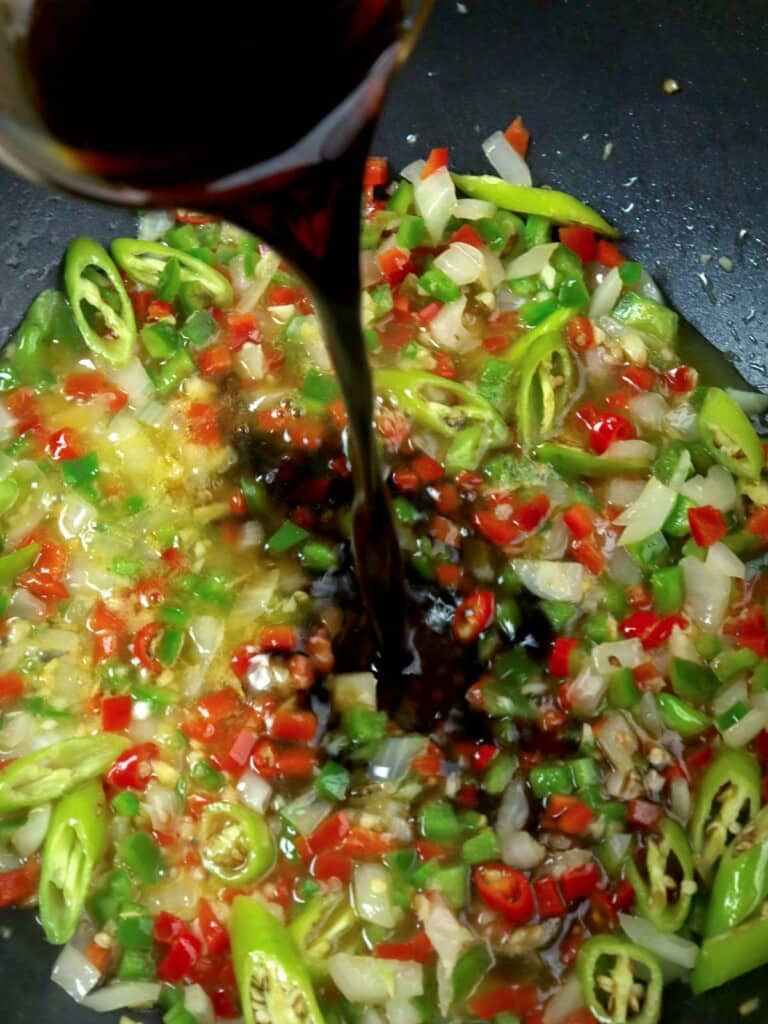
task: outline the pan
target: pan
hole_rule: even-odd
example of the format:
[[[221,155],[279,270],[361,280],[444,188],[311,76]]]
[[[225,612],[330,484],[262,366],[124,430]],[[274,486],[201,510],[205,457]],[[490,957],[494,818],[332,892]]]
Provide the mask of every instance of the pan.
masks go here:
[[[393,86],[373,145],[376,153],[388,156],[395,170],[436,146],[450,146],[452,165],[468,172],[486,171],[480,143],[492,131],[522,113],[535,139],[529,159],[535,181],[576,194],[621,227],[627,252],[651,271],[671,302],[759,389],[768,386],[768,185],[764,169],[768,152],[768,30],[764,0],[623,0],[618,5],[595,0],[440,0],[413,58]],[[132,213],[47,193],[0,172],[0,340],[7,337],[36,293],[54,280],[65,244],[75,235],[91,235],[105,242],[134,228]],[[78,1006],[48,981],[54,956],[31,913],[7,911],[0,914],[0,984],[3,1024],[82,1024],[98,1018]],[[768,1021],[768,970],[762,970],[696,1000],[673,986],[665,1001],[665,1021],[677,1024],[724,1024]],[[763,1000],[747,1019],[739,1009],[757,996]],[[100,1018],[116,1023],[118,1014]]]

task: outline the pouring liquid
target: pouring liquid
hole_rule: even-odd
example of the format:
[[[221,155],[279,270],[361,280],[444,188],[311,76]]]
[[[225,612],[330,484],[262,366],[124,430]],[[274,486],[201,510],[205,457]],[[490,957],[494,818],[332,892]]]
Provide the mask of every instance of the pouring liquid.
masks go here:
[[[399,0],[335,0],[323,3],[224,5],[205,19],[181,0],[135,0],[122,16],[102,0],[37,0],[19,57],[30,93],[46,129],[66,148],[70,159],[87,174],[110,184],[116,199],[154,206],[188,206],[220,215],[257,233],[294,264],[312,286],[349,420],[350,453],[356,482],[353,541],[358,583],[367,610],[381,672],[391,688],[404,665],[406,604],[401,558],[374,435],[371,379],[359,319],[358,247],[360,186],[368,141],[389,77],[400,55],[403,11]]]

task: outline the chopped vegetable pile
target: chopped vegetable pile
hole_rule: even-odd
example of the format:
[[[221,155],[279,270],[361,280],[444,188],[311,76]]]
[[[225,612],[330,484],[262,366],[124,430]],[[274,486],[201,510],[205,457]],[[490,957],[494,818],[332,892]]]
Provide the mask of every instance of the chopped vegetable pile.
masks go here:
[[[359,619],[349,540],[353,491],[345,444],[345,414],[311,300],[273,251],[234,227],[188,211],[143,220],[142,240],[73,241],[64,260],[64,289],[36,298],[0,364],[0,612],[0,905],[37,905],[47,940],[62,947],[52,979],[85,1006],[99,1011],[159,1004],[165,1024],[205,1024],[242,1017],[250,1024],[471,1024],[654,1024],[661,1012],[663,984],[679,977],[701,993],[768,961],[768,625],[768,498],[764,446],[752,421],[767,405],[760,396],[722,389],[676,358],[677,321],[645,269],[625,258],[607,221],[571,196],[532,187],[523,159],[528,135],[519,120],[485,147],[507,180],[450,174],[447,150],[436,150],[390,185],[386,160],[369,159],[364,184],[362,318],[377,391],[376,420],[410,585],[426,627],[461,654],[461,691],[428,735],[406,730],[388,713],[355,644]]]

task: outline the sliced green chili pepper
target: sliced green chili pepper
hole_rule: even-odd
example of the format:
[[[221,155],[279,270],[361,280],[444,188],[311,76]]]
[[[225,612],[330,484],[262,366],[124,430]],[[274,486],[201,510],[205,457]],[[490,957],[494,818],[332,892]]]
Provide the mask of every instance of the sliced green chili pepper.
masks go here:
[[[404,411],[422,425],[447,438],[453,438],[458,430],[475,425],[481,425],[487,432],[487,447],[507,443],[509,432],[503,419],[491,405],[476,392],[467,386],[425,371],[411,371],[392,369],[382,369],[375,372],[375,383],[378,391],[386,393]],[[430,399],[426,393],[432,389],[437,392],[445,392],[456,397],[457,403],[452,405],[440,400]]]
[[[755,756],[742,750],[723,750],[707,768],[701,780],[689,830],[695,863],[699,874],[706,881],[738,829],[738,824],[745,825],[752,820],[760,806],[760,770]]]
[[[768,962],[768,918],[758,917],[738,927],[705,940],[690,979],[690,985],[694,994],[699,994],[722,985]]]
[[[705,933],[707,937],[715,936],[742,923],[760,908],[768,895],[768,807],[761,810],[753,821],[744,827],[724,853],[714,879],[708,907]]]
[[[128,834],[117,846],[116,852],[118,860],[122,862],[139,881],[145,885],[152,885],[158,882],[163,873],[164,863],[163,856],[160,849],[147,832],[139,831]]]
[[[553,332],[542,336],[528,349],[520,367],[520,377],[516,407],[516,414],[520,443],[524,449],[530,449],[543,436],[550,432],[568,405],[575,382],[576,368],[569,351],[559,334]]]
[[[299,951],[289,931],[261,903],[239,895],[233,902],[230,920],[230,932],[234,968],[246,1024],[255,1024],[268,1020],[288,1024],[323,1024],[323,1018],[317,1002],[310,978]]]
[[[609,224],[600,214],[570,195],[557,191],[509,184],[501,179],[490,175],[476,176],[454,174],[452,177],[456,186],[469,197],[490,202],[504,209],[528,215],[542,216],[561,224],[578,224],[593,228],[597,232],[610,238],[618,238],[620,232]]]
[[[213,875],[227,884],[240,885],[263,875],[271,868],[275,858],[275,844],[269,828],[262,816],[246,808],[224,801],[219,801],[207,805],[204,809],[201,821],[200,853],[203,866]]]
[[[32,543],[0,557],[0,585],[7,586],[13,583],[18,575],[30,568],[39,553],[42,546],[38,543]]]
[[[654,1024],[659,1019],[663,984],[662,972],[657,960],[649,950],[612,935],[598,935],[588,940],[580,948],[577,961],[577,969],[584,999],[590,1012],[603,1024]]]
[[[672,688],[677,695],[685,700],[695,703],[709,703],[720,688],[720,683],[712,670],[707,666],[676,657],[670,663],[670,677]]]
[[[66,944],[74,933],[84,905],[94,868],[103,854],[106,844],[106,803],[101,782],[92,781],[63,797],[54,809],[43,850],[41,879],[39,889],[40,919],[47,938],[53,944]]]
[[[461,1002],[469,998],[496,962],[493,954],[485,943],[478,943],[468,948],[459,958],[453,971],[452,978],[453,999],[457,1002]],[[499,1020],[498,1014],[494,1019]]]
[[[129,744],[128,738],[112,733],[104,733],[99,735],[70,738],[23,756],[0,771],[0,815],[55,800],[88,780],[102,775]]]
[[[14,335],[11,362],[20,379],[26,383],[36,383],[44,373],[43,358],[46,346],[54,339],[69,340],[79,337],[79,332],[75,324],[72,312],[63,294],[56,289],[47,289],[38,295],[31,304],[21,324]]]
[[[698,428],[704,443],[717,461],[735,475],[750,479],[758,479],[762,468],[762,447],[758,436],[748,417],[731,395],[719,388],[713,387],[708,389],[698,415]]]
[[[231,284],[223,275],[201,260],[185,252],[161,243],[124,238],[112,241],[111,250],[116,262],[129,277],[141,284],[156,289],[169,261],[176,260],[179,265],[180,286],[197,286],[206,292],[215,306],[224,307],[231,305],[234,296]]]
[[[561,307],[553,311],[501,355],[503,359],[514,366],[520,366],[530,350],[538,339],[550,334],[560,332],[577,313],[577,309],[566,307]]]
[[[621,459],[593,454],[571,446],[544,442],[537,447],[536,454],[539,460],[553,467],[557,472],[566,477],[581,476],[596,478],[619,476],[631,476],[647,474],[650,464],[648,460],[635,458]]]
[[[67,294],[72,307],[76,323],[88,347],[96,354],[116,366],[124,365],[131,357],[136,341],[137,333],[133,308],[117,268],[105,249],[92,239],[78,238],[69,245],[65,259],[64,275]],[[116,299],[116,308],[108,300],[107,294],[85,272],[94,269],[103,275],[109,288]],[[89,309],[103,322],[103,329],[97,329],[88,318]]]
[[[677,313],[655,301],[630,291],[625,293],[612,312],[612,316],[628,326],[658,339],[668,345],[674,345],[677,335],[679,318]]]
[[[712,718],[685,701],[669,693],[658,693],[657,698],[658,706],[665,724],[670,729],[687,738],[699,735],[711,726]]]
[[[626,866],[627,878],[634,888],[637,907],[642,915],[650,920],[660,932],[676,932],[683,926],[690,910],[692,894],[687,891],[694,876],[693,860],[687,837],[680,825],[666,817],[660,825],[659,836],[649,837],[646,848],[643,873],[631,857]],[[674,880],[674,889],[669,886],[670,879]]]
[[[340,892],[328,892],[314,898],[289,925],[288,930],[313,980],[321,980],[328,977],[327,957],[336,952],[352,952],[358,937],[358,918],[345,895]]]

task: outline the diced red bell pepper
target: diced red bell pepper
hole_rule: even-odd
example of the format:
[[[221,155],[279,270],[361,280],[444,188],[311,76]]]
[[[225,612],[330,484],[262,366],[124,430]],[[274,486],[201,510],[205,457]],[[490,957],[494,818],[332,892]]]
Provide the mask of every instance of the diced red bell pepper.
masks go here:
[[[36,890],[40,875],[40,858],[34,857],[21,866],[0,874],[0,907],[5,907],[17,904],[31,897]]]
[[[587,404],[576,411],[576,418],[588,429],[590,446],[597,453],[602,455],[615,441],[633,439],[636,435],[635,428],[631,422],[618,414],[610,412],[600,412],[593,404]]]
[[[389,852],[393,847],[393,838],[389,835],[359,826],[351,826],[349,830],[341,839],[338,844],[338,851],[346,854],[355,859],[367,857],[380,857]]]
[[[162,666],[153,653],[153,645],[162,630],[158,623],[152,622],[142,627],[136,634],[133,641],[133,653],[143,667],[156,674],[162,672]]]
[[[218,722],[240,710],[242,706],[239,696],[233,689],[225,688],[206,695],[199,699],[196,706],[197,713],[202,717],[212,722]]]
[[[751,513],[746,522],[745,527],[747,531],[764,540],[768,541],[768,506],[764,506],[756,509]]]
[[[496,515],[495,511],[489,510],[478,510],[473,515],[472,520],[475,527],[487,540],[498,546],[503,547],[511,543],[519,537],[520,530],[511,518],[503,519]]]
[[[391,287],[396,287],[415,269],[408,252],[397,247],[393,246],[380,253],[378,257],[378,262],[384,278]]]
[[[559,241],[579,256],[584,263],[594,261],[596,252],[596,239],[594,231],[588,228],[580,226],[569,226],[559,228]]]
[[[620,380],[639,392],[643,392],[653,390],[656,384],[656,374],[650,367],[632,366],[628,366],[623,369],[620,376]]]
[[[587,863],[564,872],[560,879],[560,887],[565,898],[572,902],[589,896],[602,880],[600,868],[594,859]]]
[[[83,453],[82,447],[75,433],[71,428],[66,427],[52,433],[49,437],[45,447],[47,454],[55,461],[66,461],[79,458]]]
[[[413,459],[410,464],[412,469],[423,484],[431,484],[445,477],[445,471],[438,461],[426,454],[421,454]]]
[[[670,393],[677,394],[686,394],[693,390],[698,385],[698,372],[692,367],[685,365],[681,365],[665,372],[663,376],[664,382]]]
[[[561,832],[567,835],[583,835],[595,819],[595,812],[576,797],[558,794],[554,794],[548,798],[546,813],[541,822],[543,828]]]
[[[378,944],[374,950],[374,955],[381,959],[426,963],[434,953],[434,948],[424,931],[418,931],[411,939],[401,942],[390,942]]]
[[[189,405],[186,415],[188,433],[193,442],[206,447],[213,447],[221,443],[221,435],[218,424],[218,415],[216,407],[212,403],[194,402]]]
[[[592,537],[583,537],[581,538],[575,538],[571,541],[570,550],[574,557],[593,575],[599,575],[603,570],[605,566],[605,559],[603,554]]]
[[[172,942],[167,953],[158,965],[156,973],[158,978],[162,981],[174,984],[181,982],[190,972],[202,953],[202,942],[186,928]]]
[[[561,678],[566,678],[572,674],[570,667],[571,657],[578,648],[580,641],[576,638],[558,637],[553,641],[549,665],[549,671],[551,675]]]
[[[257,742],[257,736],[253,731],[247,728],[243,728],[239,730],[227,752],[227,758],[230,763],[234,765],[236,769],[241,769],[245,767]]]
[[[210,957],[216,957],[228,951],[230,947],[229,935],[226,929],[221,923],[207,900],[203,899],[199,903],[198,921],[205,946],[206,952]]]
[[[472,642],[492,623],[495,613],[495,598],[492,590],[479,589],[466,597],[457,607],[453,620],[453,634],[458,641],[464,644]]]
[[[484,240],[477,230],[469,224],[465,223],[450,237],[448,244],[458,242],[468,244],[479,249],[483,249],[485,244]]]
[[[682,629],[688,627],[688,621],[681,616],[671,615],[662,617],[650,611],[640,610],[634,612],[619,623],[619,630],[623,636],[630,638],[640,638],[644,650],[651,650],[660,646],[670,638],[673,629],[677,626]]]
[[[351,880],[354,863],[350,856],[332,852],[316,855],[311,864],[311,875],[319,881],[328,881],[332,879],[337,879],[345,885]]]
[[[563,916],[567,911],[567,906],[560,891],[557,881],[551,876],[546,876],[534,881],[534,890],[539,913],[542,918]]]
[[[87,372],[69,374],[64,383],[64,394],[68,397],[80,401],[88,401],[101,397],[107,398],[110,412],[115,413],[126,405],[128,398],[126,393],[110,383],[102,373],[95,371]]]
[[[580,539],[589,536],[594,528],[594,514],[589,507],[581,503],[577,503],[569,507],[563,514],[563,520],[570,532],[575,538]]]
[[[388,161],[386,157],[375,157],[371,156],[367,158],[364,169],[363,182],[364,187],[371,188],[386,185],[388,181]]]
[[[111,697],[107,697],[102,700],[101,710],[102,718],[102,729],[106,732],[122,732],[130,726],[132,707],[132,699],[130,695],[122,695]]]
[[[22,696],[25,690],[25,683],[23,677],[17,672],[12,671],[0,674],[0,704],[11,702]]]
[[[504,131],[504,136],[507,141],[512,147],[521,157],[525,158],[527,153],[530,140],[530,133],[526,128],[521,116],[517,116]]]
[[[597,261],[607,267],[612,268],[621,266],[626,261],[626,257],[623,255],[615,244],[600,238],[597,245],[596,254]]]
[[[533,1011],[538,1001],[537,990],[533,984],[523,984],[519,985],[503,985],[489,992],[475,996],[468,1002],[468,1007],[473,1016],[483,1021],[490,1020],[500,1014],[507,1013],[527,1017]]]
[[[505,918],[515,924],[522,924],[531,919],[535,911],[533,893],[529,881],[521,871],[499,862],[478,865],[473,871],[473,881],[481,897],[489,906],[503,914]]]
[[[312,712],[297,710],[277,710],[269,723],[269,734],[272,738],[298,742],[310,742],[315,736],[317,732],[317,718]]]
[[[529,533],[537,529],[549,512],[550,503],[548,497],[544,494],[536,495],[528,501],[516,507],[512,516],[512,521],[524,532]]]
[[[316,828],[306,840],[307,850],[314,855],[318,855],[336,849],[345,837],[349,834],[351,827],[349,820],[345,812],[340,811],[324,821]]]
[[[113,763],[107,774],[107,783],[119,789],[129,789],[137,791],[145,790],[153,774],[152,770],[151,761],[158,757],[158,748],[154,743],[150,742],[132,747],[123,752]]]
[[[221,344],[208,347],[197,354],[196,358],[198,369],[203,376],[217,376],[225,374],[231,371],[233,364],[232,352],[228,346]]]
[[[266,652],[293,652],[297,646],[297,636],[295,628],[291,626],[274,626],[264,628],[261,632],[259,640],[260,650]]]
[[[447,148],[436,148],[431,150],[421,174],[421,179],[426,179],[439,169],[448,165],[449,152]]]
[[[687,516],[693,539],[699,547],[709,547],[721,540],[728,533],[728,527],[721,511],[713,506],[706,505],[704,506],[692,507],[687,510]]]
[[[416,313],[417,319],[421,321],[424,324],[429,324],[437,315],[442,307],[442,303],[436,300],[429,303]]]

